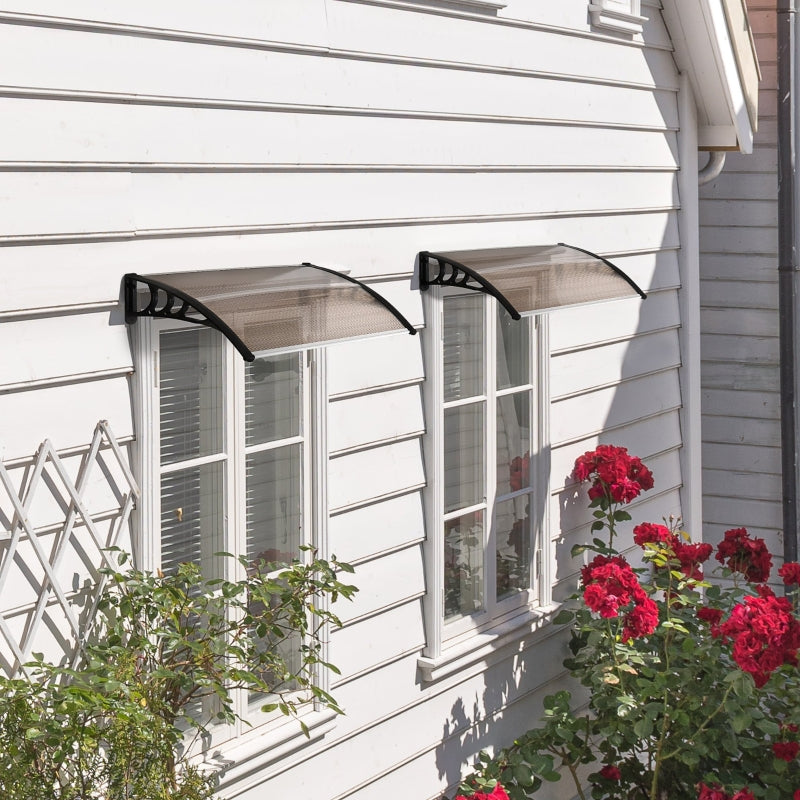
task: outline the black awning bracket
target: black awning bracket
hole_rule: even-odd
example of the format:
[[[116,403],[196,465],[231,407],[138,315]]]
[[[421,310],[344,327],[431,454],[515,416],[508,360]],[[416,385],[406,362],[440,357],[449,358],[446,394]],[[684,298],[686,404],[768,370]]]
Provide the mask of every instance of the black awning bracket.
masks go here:
[[[621,277],[640,295],[641,299],[646,299],[647,295],[636,283],[630,276],[614,264],[602,256],[588,250],[569,244],[558,242],[559,246],[567,247],[576,250],[601,261]]]
[[[371,287],[363,282],[347,274],[328,268],[323,267],[309,262],[302,262],[302,266],[309,267],[326,272],[347,280],[363,289],[392,313],[411,335],[417,335],[417,330],[395,306]]]
[[[432,285],[437,285],[468,289],[488,294],[500,302],[514,320],[521,320],[521,315],[500,291],[496,287],[474,270],[460,262],[439,254],[422,251],[419,256],[420,289],[424,291]],[[436,260],[438,264],[438,269],[435,275],[431,275],[431,260]]]
[[[255,360],[255,356],[236,333],[215,313],[202,303],[186,293],[159,280],[134,273],[124,275],[125,319],[127,324],[132,324],[140,317],[152,317],[204,325],[220,332],[230,340],[246,361],[251,362]],[[138,295],[140,286],[149,290],[149,299],[144,307],[140,308]],[[165,299],[163,304],[159,304],[160,293],[164,293]],[[174,308],[177,300],[182,301],[178,310]]]

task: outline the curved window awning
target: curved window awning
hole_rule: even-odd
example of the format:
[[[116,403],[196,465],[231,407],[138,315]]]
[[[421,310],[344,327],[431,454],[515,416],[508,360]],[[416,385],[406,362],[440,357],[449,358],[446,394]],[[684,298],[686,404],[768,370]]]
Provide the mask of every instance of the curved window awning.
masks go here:
[[[435,253],[424,251],[419,254],[420,288],[424,290],[433,285],[470,289],[486,293],[496,298],[514,319],[558,308],[627,297],[647,297],[633,280],[611,262],[586,250],[563,244],[546,246],[517,247]]]
[[[248,362],[255,359],[254,353],[265,350],[290,349],[404,330],[415,335],[416,329],[392,304],[363,282],[333,270],[305,263],[298,266],[260,267],[147,275],[127,274],[124,279],[125,317],[129,325],[139,317],[154,317],[200,324],[217,329],[229,339]]]

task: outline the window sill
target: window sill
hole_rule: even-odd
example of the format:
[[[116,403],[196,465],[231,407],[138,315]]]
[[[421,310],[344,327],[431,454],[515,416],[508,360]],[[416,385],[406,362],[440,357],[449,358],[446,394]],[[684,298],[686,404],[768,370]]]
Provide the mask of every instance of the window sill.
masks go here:
[[[322,738],[335,727],[336,712],[327,709],[302,714],[302,720],[308,727],[310,736],[306,737],[296,720],[287,719],[287,723],[273,730],[254,730],[221,746],[212,753],[207,753],[199,767],[218,773],[219,790],[224,791],[236,783],[237,790],[246,789],[249,783],[263,781],[264,768],[313,742]]]
[[[398,8],[408,8],[412,10],[426,9],[457,11],[472,13],[495,15],[507,6],[507,2],[500,0],[344,0],[350,2],[363,2],[370,4],[388,5]]]
[[[620,3],[616,0],[598,0],[594,2],[590,2],[589,7],[591,23],[594,27],[604,28],[631,35],[643,32],[643,28],[647,18],[640,15],[637,8],[638,3],[631,4],[630,10],[623,10]]]
[[[487,667],[520,650],[525,638],[549,625],[550,616],[560,605],[552,604],[526,610],[487,631],[479,633],[446,649],[436,658],[420,657],[417,662],[423,682],[434,682],[479,663],[483,667]]]

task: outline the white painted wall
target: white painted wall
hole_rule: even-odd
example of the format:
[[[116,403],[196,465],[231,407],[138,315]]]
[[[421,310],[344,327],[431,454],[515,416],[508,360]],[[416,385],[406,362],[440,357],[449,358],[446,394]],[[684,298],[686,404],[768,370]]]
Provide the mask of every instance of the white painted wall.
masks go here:
[[[575,588],[577,569],[568,552],[589,530],[585,504],[568,477],[575,457],[602,441],[625,445],[653,466],[657,488],[633,510],[638,520],[680,512],[681,434],[678,184],[678,77],[657,2],[643,2],[645,33],[630,39],[589,29],[586,0],[539,3],[511,0],[498,17],[390,0],[302,0],[103,3],[92,0],[0,0],[0,122],[3,168],[0,195],[0,455],[7,460],[28,458],[47,436],[61,449],[85,446],[98,419],[107,419],[123,442],[135,435],[129,376],[135,367],[118,303],[122,274],[296,263],[341,264],[391,296],[416,324],[424,324],[419,296],[410,286],[416,252],[566,242],[608,255],[650,293],[647,301],[625,300],[552,314],[550,322],[551,531],[555,598],[563,598]],[[332,689],[348,713],[322,738],[224,788],[227,797],[299,796],[332,800],[438,796],[482,747],[505,742],[539,716],[541,696],[558,685],[563,643],[547,629],[526,636],[522,652],[507,651],[433,683],[420,682],[416,661],[424,646],[421,489],[426,479],[421,444],[425,421],[420,385],[425,378],[420,339],[402,334],[328,349],[330,550],[356,564],[361,593],[331,642],[331,659],[343,670]],[[553,788],[552,800],[570,793],[566,782]]]
[[[751,157],[728,153],[723,174],[701,189],[701,264],[704,498],[705,530],[710,541],[719,540],[727,528],[745,526],[754,534],[765,538],[779,565],[783,549],[781,508],[777,251],[776,20],[775,0],[749,0],[748,7],[763,76],[759,97],[759,128]]]

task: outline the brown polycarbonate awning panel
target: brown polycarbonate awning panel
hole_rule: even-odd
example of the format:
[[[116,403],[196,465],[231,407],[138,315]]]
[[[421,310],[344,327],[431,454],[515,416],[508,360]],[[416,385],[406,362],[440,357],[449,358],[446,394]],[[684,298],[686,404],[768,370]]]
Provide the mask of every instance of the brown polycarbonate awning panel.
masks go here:
[[[621,270],[602,257],[573,246],[557,245],[454,251],[441,253],[423,252],[419,254],[420,286],[423,290],[432,284],[481,291],[497,298],[514,318],[560,308],[627,297],[646,297],[645,293]]]
[[[142,315],[197,323],[216,328],[229,338],[247,360],[252,360],[258,351],[298,348],[337,341],[405,330],[413,334],[417,331],[394,306],[370,287],[344,274],[310,264],[283,266],[125,276],[126,320],[130,323]]]

